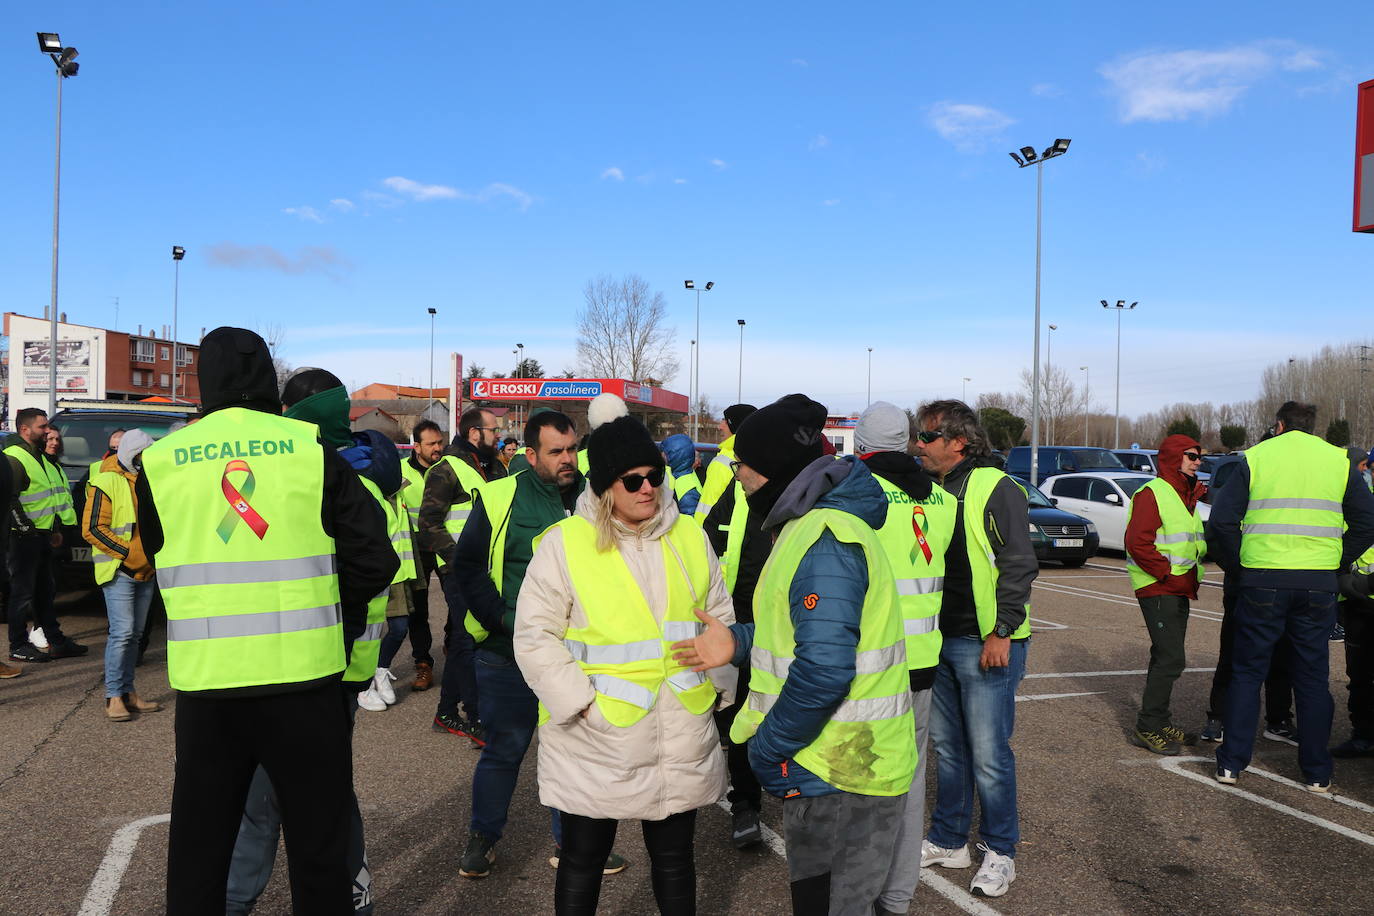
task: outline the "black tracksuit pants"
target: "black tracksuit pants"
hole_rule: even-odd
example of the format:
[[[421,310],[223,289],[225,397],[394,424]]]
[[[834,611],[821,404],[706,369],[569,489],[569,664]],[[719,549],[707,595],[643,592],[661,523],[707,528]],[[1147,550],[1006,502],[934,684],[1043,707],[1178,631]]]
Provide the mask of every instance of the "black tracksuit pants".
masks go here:
[[[279,800],[286,843],[294,914],[352,914],[352,879],[348,864],[352,787],[350,724],[337,682],[299,692],[233,699],[180,693],[175,709],[176,767],[171,814],[167,879],[167,912],[172,916],[224,913],[228,871],[250,783],[259,763],[271,779]]]
[[[1355,600],[1347,598],[1342,604],[1342,614],[1346,631],[1345,642],[1346,670],[1349,680],[1348,710],[1352,726],[1352,737],[1368,741],[1374,740],[1374,600],[1366,599]]]

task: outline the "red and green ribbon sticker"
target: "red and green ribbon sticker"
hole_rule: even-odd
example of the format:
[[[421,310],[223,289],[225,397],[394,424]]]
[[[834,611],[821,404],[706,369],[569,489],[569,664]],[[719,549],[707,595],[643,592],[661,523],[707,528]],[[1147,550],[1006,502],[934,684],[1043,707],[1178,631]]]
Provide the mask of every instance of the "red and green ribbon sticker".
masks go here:
[[[255,476],[246,461],[234,460],[227,464],[222,476],[221,485],[222,492],[230,507],[216,529],[218,535],[227,544],[237,524],[241,521],[247,525],[261,541],[264,537],[269,525],[249,503],[255,489]],[[239,489],[230,482],[229,476],[232,472],[242,472],[247,475]]]
[[[933,559],[933,554],[919,522],[926,518],[923,508],[919,506],[913,506],[912,527],[916,542],[910,553],[910,559],[913,564],[917,561],[917,547],[923,554],[928,565]]]

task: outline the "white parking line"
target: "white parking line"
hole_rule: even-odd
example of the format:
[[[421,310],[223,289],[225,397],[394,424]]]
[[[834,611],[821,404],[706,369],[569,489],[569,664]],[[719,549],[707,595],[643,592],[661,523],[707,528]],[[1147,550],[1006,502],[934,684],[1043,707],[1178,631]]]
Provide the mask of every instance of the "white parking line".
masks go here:
[[[1032,673],[1024,675],[1024,679],[1039,678],[1072,678],[1145,675],[1149,672],[1143,668],[1139,670],[1098,671],[1053,673]],[[1213,672],[1216,668],[1210,667],[1184,668],[1184,673]]]
[[[1048,591],[1079,597],[1085,597],[1110,603],[1134,607],[1139,607],[1138,602],[1134,599],[1111,593],[1059,584],[1052,584],[1042,583],[1038,580],[1032,584]],[[1221,611],[1197,607],[1190,607],[1190,615],[1216,622],[1221,622]]]
[[[1033,631],[1038,630],[1062,630],[1071,628],[1067,625],[1034,617],[1029,617],[1032,624],[1031,628]]]
[[[171,821],[169,814],[146,817],[127,823],[116,831],[83,900],[78,916],[106,916],[110,911],[120,886],[124,874],[131,860],[142,830],[146,827]]]
[[[1091,692],[1083,692],[1048,694],[1040,694],[1018,695],[1014,698],[1016,702],[1036,700],[1043,700],[1078,697],[1101,694],[1105,691],[1095,691]]]
[[[1194,756],[1163,758],[1158,763],[1163,769],[1223,792],[1237,796],[1271,809],[1324,828],[1367,845],[1374,846],[1374,836],[1367,834],[1244,790],[1232,785],[1224,785],[1215,781],[1213,777],[1182,768],[1183,764],[1193,762],[1206,762],[1216,765],[1213,758]],[[1243,773],[1260,776],[1297,789],[1311,798],[1325,798],[1332,802],[1345,804],[1365,811],[1374,811],[1370,807],[1336,795],[1320,796],[1308,793],[1301,784],[1276,774],[1250,767]]]
[[[933,869],[923,868],[920,873],[920,884],[929,887],[964,912],[976,916],[1003,916],[1000,912],[983,903],[959,886],[938,874]],[[764,844],[781,858],[786,858],[785,842],[781,836],[765,824],[760,824]],[[728,813],[731,809],[728,800],[722,799],[716,804]]]

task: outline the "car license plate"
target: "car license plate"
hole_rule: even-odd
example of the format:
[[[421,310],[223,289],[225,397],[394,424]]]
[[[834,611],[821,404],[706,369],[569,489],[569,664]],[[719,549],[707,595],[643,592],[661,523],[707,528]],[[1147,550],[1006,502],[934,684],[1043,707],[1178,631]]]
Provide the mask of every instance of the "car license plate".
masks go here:
[[[1053,546],[1057,548],[1080,548],[1084,546],[1084,540],[1080,538],[1072,539],[1066,539],[1058,538],[1053,540]]]
[[[73,561],[80,562],[91,562],[92,558],[91,553],[91,547],[87,546],[75,546],[71,548],[71,557]]]

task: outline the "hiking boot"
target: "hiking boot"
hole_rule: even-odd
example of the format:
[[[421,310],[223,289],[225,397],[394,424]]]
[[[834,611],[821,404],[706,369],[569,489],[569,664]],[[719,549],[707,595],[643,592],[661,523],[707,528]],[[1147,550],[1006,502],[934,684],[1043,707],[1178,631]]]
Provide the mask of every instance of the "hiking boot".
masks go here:
[[[1292,720],[1287,719],[1280,722],[1268,724],[1263,732],[1263,737],[1267,739],[1288,744],[1294,746],[1298,746],[1298,736]]]
[[[133,718],[133,714],[130,712],[121,696],[106,698],[106,707],[105,711],[108,718],[112,721],[124,722],[129,721]]]
[[[494,841],[474,831],[470,835],[468,845],[460,860],[459,874],[464,877],[472,879],[482,878],[488,876],[495,859],[494,846]]]
[[[433,667],[431,663],[427,662],[417,661],[415,664],[416,674],[412,687],[412,691],[423,691],[431,688],[433,684]]]
[[[375,671],[372,684],[373,688],[386,705],[393,705],[398,700],[390,683],[396,679],[391,674],[389,668],[379,668]]]
[[[975,896],[988,897],[998,897],[1005,894],[1016,877],[1013,858],[993,851],[983,844],[978,844],[978,848],[984,852],[983,861],[970,886],[970,890]]]
[[[926,868],[937,865],[949,868],[963,869],[972,866],[972,858],[968,844],[955,848],[946,848],[937,846],[928,840],[923,840],[921,848],[921,867]]]
[[[47,652],[42,651],[31,645],[23,645],[12,650],[9,656],[11,660],[39,663],[46,663],[52,660]]]
[[[140,713],[153,712],[158,711],[162,708],[160,703],[153,701],[144,700],[135,692],[131,692],[122,696],[127,708],[133,711]]]
[[[49,643],[41,627],[33,627],[28,634],[28,640],[30,644],[40,649],[46,650],[50,648]]]
[[[17,666],[12,666],[0,661],[0,679],[8,679],[20,676],[23,672],[23,669]]]
[[[628,861],[618,854],[612,851],[608,856],[603,869],[603,875],[612,875],[624,871],[628,866]],[[556,847],[554,853],[548,861],[553,868],[558,869],[562,848]]]
[[[1196,745],[1199,737],[1196,733],[1192,733],[1186,732],[1172,725],[1168,725],[1160,729],[1160,733],[1166,738],[1183,746],[1191,747]]]
[[[1237,772],[1218,766],[1215,772],[1215,778],[1217,782],[1226,785],[1233,785],[1237,782],[1239,774]]]
[[[388,707],[386,703],[379,694],[374,685],[356,695],[359,708],[369,711],[385,711]]]
[[[80,657],[86,655],[89,651],[89,647],[77,643],[71,639],[67,639],[62,642],[51,647],[48,652],[49,658],[54,659]]]
[[[737,849],[744,849],[762,843],[762,837],[759,812],[751,808],[744,808],[732,814],[732,842]]]
[[[451,713],[436,714],[432,724],[432,729],[436,731],[445,731],[451,734],[469,739],[475,747],[481,748],[485,746],[485,731],[480,722],[470,722],[455,712]]]
[[[1200,734],[1200,739],[1204,741],[1216,743],[1222,741],[1224,734],[1223,726],[1220,719],[1208,718],[1204,727]]]
[[[1179,743],[1160,732],[1146,732],[1136,729],[1129,740],[1132,745],[1146,749],[1156,754],[1168,756],[1175,756],[1180,754],[1180,747]]]
[[[1374,740],[1353,737],[1331,749],[1332,756],[1339,758],[1351,758],[1374,757]]]

